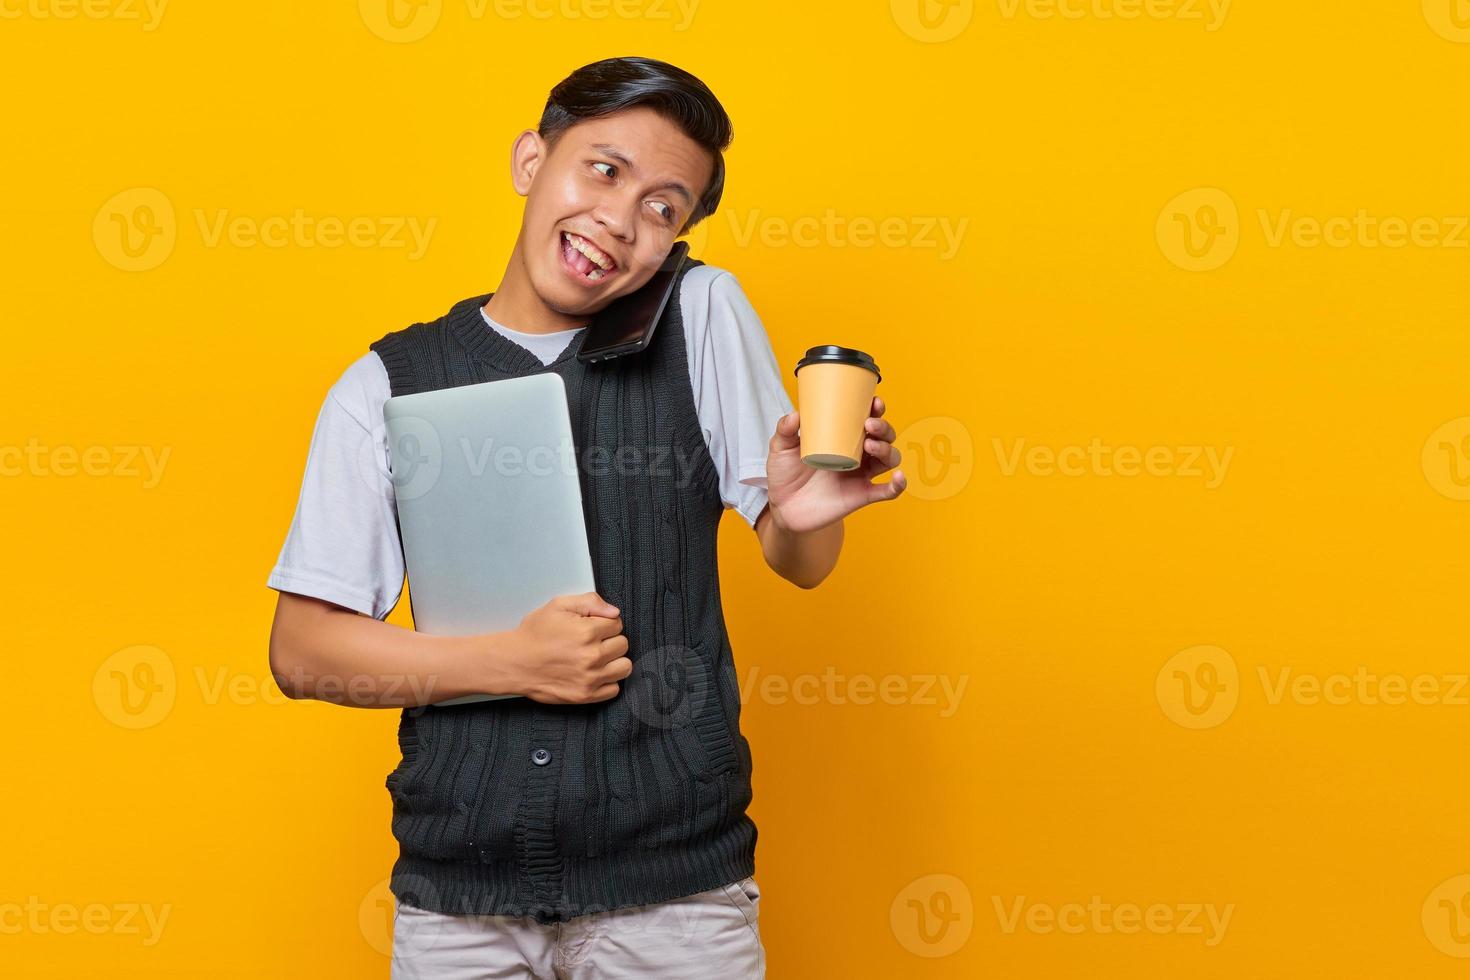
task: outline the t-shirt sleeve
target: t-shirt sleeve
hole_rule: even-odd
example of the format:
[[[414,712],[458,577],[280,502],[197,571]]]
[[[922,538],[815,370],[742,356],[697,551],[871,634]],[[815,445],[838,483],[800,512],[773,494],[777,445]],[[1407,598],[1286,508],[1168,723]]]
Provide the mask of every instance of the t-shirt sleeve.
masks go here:
[[[382,410],[388,389],[386,373],[376,353],[370,352],[349,367],[329,391],[318,414],[308,452],[298,503],[286,539],[267,583],[272,588],[322,599],[382,619],[396,606],[404,581],[404,560],[398,530]]]
[[[691,376],[697,411],[711,456],[719,473],[720,493],[725,506],[734,508],[753,528],[768,500],[765,466],[770,442],[779,418],[793,410],[773,349],[761,321],[735,276],[727,271],[715,270],[713,275],[696,280],[704,294],[689,297],[684,309],[694,314],[686,327],[690,343]]]

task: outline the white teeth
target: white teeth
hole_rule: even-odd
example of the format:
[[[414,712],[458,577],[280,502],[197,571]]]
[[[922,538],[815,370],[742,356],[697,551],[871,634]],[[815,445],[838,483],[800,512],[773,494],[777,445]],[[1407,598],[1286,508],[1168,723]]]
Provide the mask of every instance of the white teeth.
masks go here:
[[[605,272],[612,268],[612,263],[604,254],[589,242],[570,233],[564,233],[566,239],[571,246],[590,260]]]
[[[594,269],[585,277],[592,281],[600,280],[604,275],[603,269]]]

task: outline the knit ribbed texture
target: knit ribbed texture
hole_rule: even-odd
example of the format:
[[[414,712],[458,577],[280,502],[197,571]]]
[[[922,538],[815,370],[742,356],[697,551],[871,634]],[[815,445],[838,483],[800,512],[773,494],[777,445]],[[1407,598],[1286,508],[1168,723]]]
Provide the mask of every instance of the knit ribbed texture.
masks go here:
[[[587,366],[575,359],[586,330],[549,366],[487,326],[480,313],[488,294],[458,302],[444,317],[388,334],[371,345],[387,368],[393,396],[553,371],[565,380],[597,591],[621,611],[634,670],[615,699],[591,705],[544,705],[523,698],[403,711],[398,736],[403,761],[387,778],[400,853],[390,883],[396,898],[421,908],[453,914],[509,914],[550,922],[598,911],[670,900],[752,876],[757,829],[745,813],[751,798],[749,746],[739,731],[739,692],[720,603],[715,541],[724,503],[696,412],[678,303],[670,304],[646,351]],[[542,766],[532,761],[540,749],[551,755]]]

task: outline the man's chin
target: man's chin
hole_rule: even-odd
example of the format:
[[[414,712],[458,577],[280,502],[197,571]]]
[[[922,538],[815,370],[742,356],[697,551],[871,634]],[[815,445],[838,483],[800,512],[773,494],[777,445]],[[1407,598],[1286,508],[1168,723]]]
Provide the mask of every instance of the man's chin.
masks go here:
[[[575,304],[561,302],[543,297],[543,302],[547,309],[553,313],[569,319],[586,319],[593,316],[606,306],[606,304],[589,304],[585,303]]]
[[[599,294],[594,297],[584,295],[574,287],[568,288],[563,284],[559,284],[559,288],[550,290],[538,289],[538,294],[547,308],[560,315],[574,317],[592,315],[607,307],[615,297],[610,294]]]

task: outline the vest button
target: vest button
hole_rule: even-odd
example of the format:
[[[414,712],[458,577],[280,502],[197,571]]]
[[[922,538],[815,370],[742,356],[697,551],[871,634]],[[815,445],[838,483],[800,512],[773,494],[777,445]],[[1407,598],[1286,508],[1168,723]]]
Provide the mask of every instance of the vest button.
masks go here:
[[[538,766],[544,766],[548,764],[552,761],[552,754],[547,750],[543,748],[537,748],[531,755],[531,761]]]

